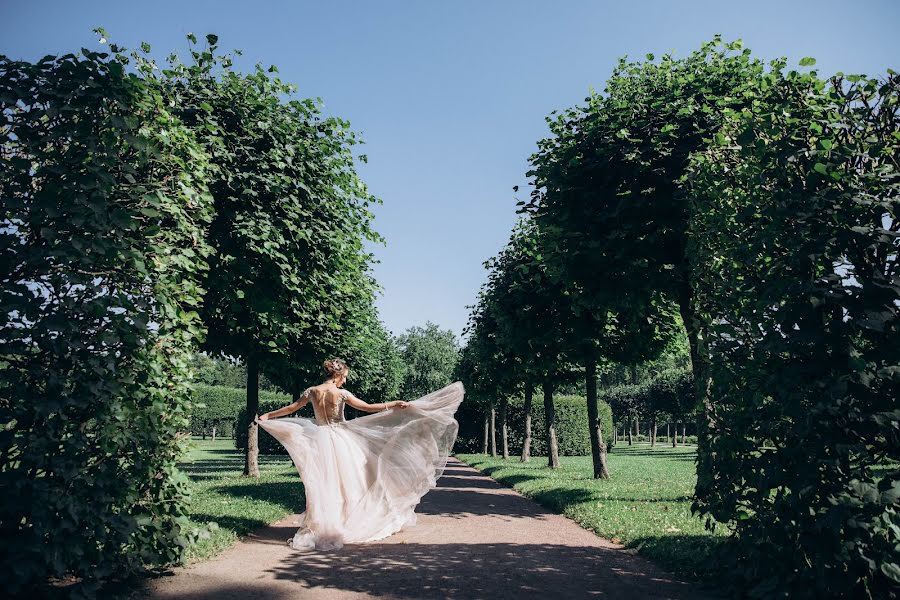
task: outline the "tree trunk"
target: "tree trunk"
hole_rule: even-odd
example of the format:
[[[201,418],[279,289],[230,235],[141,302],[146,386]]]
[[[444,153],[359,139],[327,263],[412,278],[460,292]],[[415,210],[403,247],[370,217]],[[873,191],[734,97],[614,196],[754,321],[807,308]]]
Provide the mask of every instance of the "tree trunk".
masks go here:
[[[508,406],[508,398],[504,396],[501,400],[500,409],[501,448],[503,460],[509,459],[508,442],[507,410]]]
[[[211,436],[212,442],[215,442],[216,440],[216,427],[215,424],[212,428]]]
[[[682,445],[686,445],[686,423],[682,423]]]
[[[489,441],[489,437],[490,415],[486,411],[484,419],[484,428],[482,450],[482,454],[488,455]]]
[[[656,443],[657,431],[657,417],[654,415],[652,420],[650,436],[651,447],[655,447]]]
[[[607,463],[606,446],[603,440],[602,427],[598,412],[597,382],[596,373],[596,358],[590,357],[585,366],[585,377],[589,430],[592,451],[593,475],[594,479],[609,479],[610,477]]]
[[[671,422],[667,421],[666,427],[667,427],[666,439],[667,443],[671,441],[671,428],[670,430]]]
[[[627,435],[628,445],[631,446],[633,442],[632,429],[632,424],[633,423],[629,422],[626,427],[627,431]]]
[[[678,422],[677,420],[674,424],[674,434],[672,438],[672,444],[673,448],[678,446]]]
[[[711,477],[711,457],[706,449],[707,438],[716,427],[714,420],[712,403],[710,398],[711,382],[708,371],[705,329],[701,320],[692,307],[692,290],[685,280],[681,287],[678,300],[680,313],[686,329],[689,343],[692,373],[694,380],[696,401],[702,408],[697,417],[697,483],[695,487],[695,496],[702,498],[709,494],[716,483]],[[675,434],[677,438],[677,428]]]
[[[499,455],[498,445],[497,441],[498,417],[496,406],[492,408],[491,436],[492,454],[495,457]]]
[[[531,412],[533,400],[533,388],[530,384],[526,384],[524,395],[524,405],[525,421],[523,447],[522,449],[521,462],[527,462],[530,460],[531,440],[532,435]]]
[[[556,434],[555,411],[553,400],[553,388],[552,384],[549,380],[545,380],[542,384],[543,395],[545,414],[546,436],[546,442],[548,453],[548,466],[555,469],[560,467],[558,452],[558,446]]]
[[[258,451],[258,427],[255,421],[259,408],[259,365],[256,357],[249,357],[247,361],[246,408],[248,420],[248,434],[244,473],[245,476],[259,478]]]

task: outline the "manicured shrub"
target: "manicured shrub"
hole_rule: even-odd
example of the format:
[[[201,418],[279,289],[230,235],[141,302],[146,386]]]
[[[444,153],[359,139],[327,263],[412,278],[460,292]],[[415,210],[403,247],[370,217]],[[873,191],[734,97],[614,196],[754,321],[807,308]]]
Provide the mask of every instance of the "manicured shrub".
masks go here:
[[[216,435],[232,437],[235,433],[238,419],[241,412],[245,407],[246,390],[222,386],[212,386],[199,384],[194,386],[193,398],[194,404],[190,419],[190,430],[193,435],[212,435],[212,430],[216,427]],[[285,402],[279,406],[289,403],[289,396],[278,392],[260,390],[260,401],[272,403]]]
[[[900,227],[900,76],[892,72],[882,80],[854,76],[823,81],[814,73],[785,72],[777,64],[752,110],[732,113],[708,151],[695,157],[692,176],[695,206],[690,252],[698,305],[709,328],[711,425],[707,444],[700,443],[696,508],[717,521],[731,524],[739,538],[729,571],[730,580],[756,597],[894,597],[900,584],[900,409],[900,311],[897,232]]]
[[[554,396],[556,411],[556,424],[560,455],[581,456],[591,454],[586,398],[578,396]],[[480,452],[482,448],[484,421],[484,412],[467,408],[463,402],[457,414],[460,430],[454,450],[460,453]],[[524,399],[515,397],[510,399],[507,416],[509,449],[511,454],[520,455],[524,438]],[[546,455],[547,450],[544,432],[544,411],[542,402],[533,402],[531,413],[532,421],[532,455]],[[600,399],[598,403],[598,412],[602,425],[604,440],[608,446],[613,440],[612,414],[608,404]],[[500,442],[499,411],[498,410],[497,432],[498,453]]]
[[[203,240],[211,214],[211,199],[205,189],[207,157],[161,99],[118,58],[83,50],[80,55],[47,56],[35,64],[0,58],[0,278],[0,456],[0,521],[3,525],[1,583],[8,594],[69,574],[85,580],[82,590],[89,594],[91,581],[132,573],[145,565],[178,561],[197,532],[184,514],[188,480],[175,469],[190,414],[189,358],[204,333],[196,311],[202,292],[200,280],[209,251]]]
[[[272,411],[291,403],[290,395],[267,392],[260,392],[259,414]],[[237,416],[235,431],[235,448],[245,451],[247,444],[247,427],[249,423],[247,418],[246,407],[242,405]],[[282,444],[265,431],[260,431],[258,443],[260,454],[287,454]],[[308,404],[299,411],[289,416],[310,418],[314,417],[312,404]]]

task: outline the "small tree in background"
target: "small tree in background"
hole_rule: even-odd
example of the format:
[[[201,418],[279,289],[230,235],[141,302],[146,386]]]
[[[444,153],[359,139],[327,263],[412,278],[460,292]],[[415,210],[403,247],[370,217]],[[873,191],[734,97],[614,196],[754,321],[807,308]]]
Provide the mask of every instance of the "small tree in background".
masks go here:
[[[459,358],[459,347],[455,334],[450,330],[442,330],[435,324],[429,321],[424,327],[411,327],[396,340],[404,366],[404,374],[400,389],[400,396],[405,399],[414,399],[425,395],[452,383],[455,366]]]

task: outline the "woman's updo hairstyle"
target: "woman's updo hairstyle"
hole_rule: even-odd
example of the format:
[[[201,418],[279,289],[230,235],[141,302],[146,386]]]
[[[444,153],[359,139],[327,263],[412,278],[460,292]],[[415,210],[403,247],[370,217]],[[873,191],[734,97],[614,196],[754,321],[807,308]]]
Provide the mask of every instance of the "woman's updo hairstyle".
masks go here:
[[[349,372],[349,368],[343,360],[338,358],[327,359],[323,364],[323,368],[325,373],[328,378],[333,378],[341,374],[345,375]]]

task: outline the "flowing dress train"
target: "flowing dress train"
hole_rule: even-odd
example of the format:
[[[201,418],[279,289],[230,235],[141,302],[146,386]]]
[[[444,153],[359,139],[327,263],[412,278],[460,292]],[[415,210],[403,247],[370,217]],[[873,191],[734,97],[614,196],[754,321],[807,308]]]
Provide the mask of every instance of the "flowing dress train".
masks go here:
[[[347,421],[343,419],[346,390],[328,407],[313,402],[315,419],[284,417],[256,422],[286,448],[304,483],[307,506],[301,517],[301,526],[290,543],[296,549],[339,549],[343,544],[378,540],[416,523],[415,508],[426,492],[435,486],[444,469],[458,431],[458,423],[453,416],[465,395],[461,381],[409,402],[406,408],[385,410]]]

